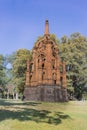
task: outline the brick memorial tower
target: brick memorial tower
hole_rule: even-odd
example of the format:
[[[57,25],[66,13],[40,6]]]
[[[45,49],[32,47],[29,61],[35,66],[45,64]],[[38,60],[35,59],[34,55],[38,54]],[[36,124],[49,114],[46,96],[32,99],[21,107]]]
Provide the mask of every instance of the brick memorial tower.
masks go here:
[[[59,101],[66,101],[68,100],[67,95],[66,77],[66,75],[65,62],[61,62],[60,58],[58,54],[58,45],[50,38],[49,29],[49,25],[48,20],[46,20],[45,27],[45,33],[42,40],[39,40],[34,46],[32,52],[33,53],[32,56],[33,56],[31,61],[28,60],[27,62],[26,79],[26,83],[24,93],[25,100],[42,101],[58,102]]]

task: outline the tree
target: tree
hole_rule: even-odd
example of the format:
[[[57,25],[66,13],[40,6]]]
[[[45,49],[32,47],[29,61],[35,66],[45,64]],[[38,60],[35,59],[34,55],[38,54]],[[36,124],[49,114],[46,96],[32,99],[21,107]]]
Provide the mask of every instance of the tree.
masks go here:
[[[83,95],[84,91],[86,91],[87,75],[87,41],[85,37],[78,33],[75,33],[70,36],[66,42],[66,40],[59,45],[60,54],[61,58],[65,60],[66,62],[67,78],[68,91],[72,92],[74,90],[75,97],[79,99],[83,98],[82,97],[82,93]]]
[[[3,86],[1,87],[5,86],[6,82],[6,80],[5,69],[6,69],[4,65],[4,56],[2,55],[0,55],[0,86]]]
[[[60,42],[58,38],[57,38],[55,34],[51,34],[50,37],[53,41],[57,44]]]
[[[6,88],[7,79],[6,74],[6,67],[4,63],[5,63],[5,57],[2,55],[0,55],[0,89],[2,90],[3,94]]]
[[[12,62],[12,73],[13,75],[12,80],[15,85],[15,90],[16,94],[19,93],[23,93],[25,84],[25,78],[26,64],[27,60],[32,58],[32,56],[31,51],[24,49],[19,49],[16,53],[14,60]]]

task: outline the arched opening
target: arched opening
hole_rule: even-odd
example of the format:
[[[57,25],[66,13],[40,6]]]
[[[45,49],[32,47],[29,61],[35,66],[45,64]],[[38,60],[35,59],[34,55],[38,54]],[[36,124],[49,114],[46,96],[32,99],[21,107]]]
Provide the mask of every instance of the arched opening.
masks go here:
[[[42,54],[40,54],[38,58],[38,67],[42,68],[43,69],[45,65],[45,60],[46,60],[44,55]]]
[[[42,72],[42,80],[46,79],[45,78],[45,72]]]
[[[55,67],[55,60],[52,60],[52,69],[56,68]]]
[[[56,77],[57,79],[56,73],[53,73],[53,84],[56,85]]]
[[[30,83],[32,79],[32,75],[30,75]]]
[[[33,70],[33,63],[31,63],[30,66],[30,72],[34,71]]]
[[[54,85],[56,85],[56,80],[54,80]]]
[[[60,76],[60,82],[62,86],[62,84],[63,78],[61,77]]]
[[[56,66],[52,65],[52,69],[55,69],[55,67]]]
[[[44,69],[44,62],[42,65],[42,69]]]

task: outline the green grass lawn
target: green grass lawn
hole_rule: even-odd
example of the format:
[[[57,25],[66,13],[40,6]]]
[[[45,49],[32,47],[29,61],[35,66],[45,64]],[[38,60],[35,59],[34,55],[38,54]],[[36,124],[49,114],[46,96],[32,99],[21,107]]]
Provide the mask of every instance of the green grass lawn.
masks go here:
[[[4,100],[0,100],[0,130],[87,130],[87,102],[85,101],[77,101],[62,103],[56,103],[38,102],[28,102],[22,101]]]

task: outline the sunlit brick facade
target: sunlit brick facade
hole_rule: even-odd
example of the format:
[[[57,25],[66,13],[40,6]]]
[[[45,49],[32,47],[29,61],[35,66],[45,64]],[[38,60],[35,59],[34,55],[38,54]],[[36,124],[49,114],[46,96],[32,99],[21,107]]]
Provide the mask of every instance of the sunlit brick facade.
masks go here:
[[[66,77],[66,75],[65,62],[61,62],[60,58],[58,54],[58,45],[50,38],[49,29],[49,25],[48,20],[46,20],[45,27],[45,32],[43,38],[44,39],[39,40],[34,46],[32,51],[33,55],[33,57],[31,61],[27,61],[26,79],[26,84],[24,93],[25,99],[32,100],[50,101],[67,101]]]

